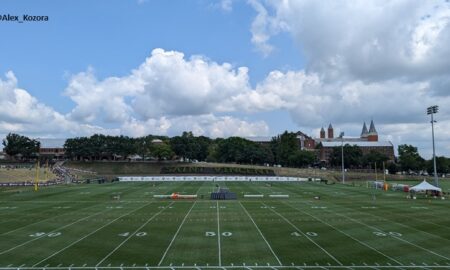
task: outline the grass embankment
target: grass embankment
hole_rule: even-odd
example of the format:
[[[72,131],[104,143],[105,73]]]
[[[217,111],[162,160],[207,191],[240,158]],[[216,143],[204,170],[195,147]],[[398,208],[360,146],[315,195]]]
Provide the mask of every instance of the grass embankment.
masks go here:
[[[277,176],[288,176],[320,178],[333,181],[341,181],[342,175],[341,170],[326,170],[302,168],[284,168],[270,167],[251,165],[227,164],[219,163],[192,163],[170,162],[66,162],[65,166],[72,168],[96,172],[100,176],[111,178],[118,176],[131,175],[159,175],[162,167],[167,166],[200,167],[234,167],[260,169],[272,169]],[[379,172],[377,176],[373,173],[354,172],[350,171],[345,176],[348,183],[365,181],[378,179],[383,181],[383,175]],[[389,182],[408,183],[413,184],[422,181],[425,177],[429,182],[433,179],[429,177],[400,175],[387,175],[385,179]],[[442,179],[441,182],[446,182],[450,181],[449,179]]]

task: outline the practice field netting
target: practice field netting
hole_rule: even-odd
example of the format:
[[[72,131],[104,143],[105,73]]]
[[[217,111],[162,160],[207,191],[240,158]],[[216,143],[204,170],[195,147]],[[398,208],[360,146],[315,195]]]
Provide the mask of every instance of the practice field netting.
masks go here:
[[[137,182],[44,187],[34,193],[31,188],[0,188],[0,269],[62,269],[66,270],[107,269],[349,269],[450,269],[450,200],[425,199],[407,200],[402,192],[376,190],[360,187],[303,182],[183,182]],[[236,200],[210,200],[211,192],[217,191],[217,185],[236,193]],[[160,198],[153,195],[189,194],[198,196],[182,199],[171,196]]]

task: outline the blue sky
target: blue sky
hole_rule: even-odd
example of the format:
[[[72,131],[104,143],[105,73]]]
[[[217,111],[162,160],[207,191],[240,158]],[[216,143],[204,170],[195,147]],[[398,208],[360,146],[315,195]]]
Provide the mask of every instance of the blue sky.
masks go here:
[[[0,21],[0,85],[0,135],[16,132],[36,137],[67,137],[101,133],[140,136],[148,133],[175,135],[188,128],[199,134],[211,136],[273,136],[285,130],[301,130],[316,137],[320,128],[330,123],[350,136],[359,136],[363,122],[373,119],[383,140],[417,145],[424,156],[430,155],[429,133],[415,131],[429,129],[429,123],[424,112],[427,106],[438,104],[442,109],[438,116],[437,137],[441,154],[450,154],[449,94],[450,78],[449,49],[450,33],[448,1],[394,1],[387,3],[372,1],[311,1],[303,0],[287,2],[267,0],[109,1],[6,1],[1,2],[0,15],[48,15],[49,21],[20,23]]]
[[[154,48],[180,51],[187,55],[203,55],[217,62],[229,62],[236,66],[247,66],[250,70],[250,80],[253,85],[263,79],[272,69],[302,68],[303,62],[299,52],[293,45],[292,39],[287,35],[279,36],[275,42],[283,48],[274,52],[270,57],[262,57],[250,42],[251,34],[249,29],[256,12],[243,1],[236,1],[233,12],[224,11],[216,1],[149,1],[145,2],[114,0],[112,1],[3,1],[2,6],[3,13],[16,14],[36,14],[49,16],[50,20],[46,23],[0,24],[0,30],[11,42],[1,42],[0,47],[0,57],[7,60],[0,63],[0,69],[4,72],[12,69],[20,80],[20,86],[59,111],[67,113],[73,105],[68,98],[61,95],[62,90],[67,86],[67,75],[84,71],[89,67],[94,68],[96,75],[99,79],[111,76],[124,76],[141,63]]]

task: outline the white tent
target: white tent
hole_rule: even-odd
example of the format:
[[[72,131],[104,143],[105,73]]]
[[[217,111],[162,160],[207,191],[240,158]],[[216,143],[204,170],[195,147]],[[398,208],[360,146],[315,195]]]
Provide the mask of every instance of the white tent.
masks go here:
[[[425,191],[430,190],[437,191],[441,192],[442,190],[443,189],[434,186],[430,184],[424,180],[419,184],[410,188],[410,191],[417,191],[415,192],[421,191]]]

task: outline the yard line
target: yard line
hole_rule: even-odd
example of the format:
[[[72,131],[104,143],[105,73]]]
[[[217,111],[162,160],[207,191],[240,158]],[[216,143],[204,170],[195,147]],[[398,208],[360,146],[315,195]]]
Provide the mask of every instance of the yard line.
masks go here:
[[[0,234],[1,235],[6,235],[26,227],[33,225],[38,224],[47,220],[50,219],[63,216],[66,215],[72,214],[77,212],[83,210],[98,206],[98,205],[95,204],[86,208],[82,208],[68,213],[64,213],[60,215],[54,216],[41,220],[37,222],[28,224],[26,225],[7,232]],[[55,203],[66,202],[79,203],[79,201],[53,201],[47,202],[49,201],[44,201],[42,202],[49,203]],[[136,187],[130,187],[132,188],[127,188],[122,191],[123,192],[135,189],[139,189]],[[89,201],[84,201],[84,203],[88,202]],[[36,203],[36,201],[33,201],[33,203]],[[108,202],[106,203],[102,203],[105,204],[110,203]],[[80,189],[82,190],[83,189],[79,188]]]
[[[123,241],[113,250],[107,255],[99,262],[96,264],[96,268],[97,267],[104,261],[108,258],[124,244],[140,230],[152,220],[161,213],[174,203],[175,202],[171,202],[167,207],[165,207],[155,214],[150,218],[143,224],[131,234]]]
[[[51,231],[50,232],[38,237],[32,239],[16,246],[4,251],[0,252],[0,255],[4,254],[17,248],[25,245],[29,243],[42,238],[46,236],[51,233],[55,232],[70,226],[84,220],[89,218],[103,213],[109,211],[113,210],[111,209],[105,209],[107,210],[100,211],[95,213],[91,215],[77,220],[71,223],[58,228]]]
[[[275,210],[263,203],[263,205],[267,207],[270,210],[279,216],[285,221],[298,231],[310,241],[324,252],[331,258],[340,265],[344,265],[331,254],[318,244],[313,240],[306,234],[295,225],[282,215]]]
[[[217,200],[216,202],[217,218],[217,222],[218,238],[218,252],[219,262],[219,266],[222,266],[221,261],[221,244],[220,239],[221,241],[220,232],[220,226],[219,209],[219,204]]]
[[[443,255],[437,253],[426,248],[420,246],[408,241],[394,235],[391,236],[396,239],[414,246],[418,248],[445,259],[450,260],[450,258]],[[343,214],[340,214],[336,212],[336,214],[342,216],[355,222],[363,225],[369,228],[371,228],[377,231],[382,232],[384,231],[374,226],[370,225],[367,224],[358,220],[352,218]]]
[[[169,245],[165,251],[161,259],[158,264],[158,266],[160,266],[172,245],[177,236],[183,225],[188,216],[193,208],[196,204],[197,201],[195,201],[185,216],[178,228]]]
[[[32,223],[26,225],[15,229],[7,232],[5,232],[1,234],[0,235],[6,235],[16,231],[32,225],[38,224],[45,221],[49,219],[60,217],[66,215],[75,213],[82,210],[88,209],[99,205],[92,205],[86,208],[81,208],[72,212],[66,213],[60,214],[62,215],[52,216],[47,218],[36,222]]]
[[[273,255],[275,257],[281,267],[282,264],[278,257],[273,250],[271,246],[266,239],[257,225],[251,216],[246,209],[242,204],[239,200],[239,203],[241,207],[242,207],[244,211],[250,219],[258,231],[260,235],[263,239],[269,248]]]
[[[449,240],[441,236],[425,231],[407,225],[396,221],[395,220],[387,219],[387,218],[372,214],[369,212],[364,212],[365,214],[378,218],[380,218],[387,221],[398,224],[403,227],[411,229],[422,233],[427,234],[431,236],[436,238],[440,238],[442,240],[449,241]],[[360,212],[360,211],[355,209],[349,208],[355,211]],[[441,227],[447,227],[437,224],[435,224]],[[405,216],[407,215],[403,215],[401,216]],[[425,223],[429,223],[431,222],[427,222]],[[415,219],[417,219],[416,217]]]
[[[341,230],[330,224],[324,221],[319,218],[312,215],[291,205],[287,203],[284,203],[287,205],[292,208],[305,214],[321,222],[322,223],[327,225],[331,227],[336,230],[361,244],[373,250],[387,258],[395,262],[399,265],[402,265],[402,263],[387,255],[378,250],[363,242],[355,238]]]
[[[120,216],[104,225],[100,227],[94,231],[88,234],[67,246],[52,254],[46,258],[33,265],[33,267],[34,267],[51,258],[65,250],[70,247],[81,241],[109,225],[113,223],[119,219],[124,217],[147,206],[151,204],[152,202],[149,203],[144,205],[126,213]]]

